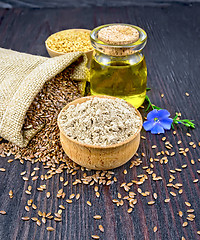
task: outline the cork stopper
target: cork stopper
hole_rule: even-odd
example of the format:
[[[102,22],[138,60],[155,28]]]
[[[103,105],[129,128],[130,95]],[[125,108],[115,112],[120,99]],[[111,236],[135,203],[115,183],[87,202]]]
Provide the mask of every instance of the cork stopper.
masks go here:
[[[130,44],[136,42],[139,38],[139,31],[133,27],[124,25],[116,24],[117,25],[112,25],[101,29],[98,33],[98,39],[106,43],[114,45],[125,45]]]

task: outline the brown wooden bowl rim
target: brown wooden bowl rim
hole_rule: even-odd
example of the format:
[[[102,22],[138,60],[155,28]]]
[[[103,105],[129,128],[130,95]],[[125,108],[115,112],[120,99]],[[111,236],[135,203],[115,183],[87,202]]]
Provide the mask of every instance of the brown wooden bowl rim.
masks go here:
[[[67,29],[65,30],[59,31],[52,34],[46,39],[45,44],[47,50],[51,51],[51,52],[59,55],[63,55],[68,53],[72,53],[70,52],[59,52],[54,50],[49,47],[48,48],[47,41],[52,35],[53,35],[57,33],[71,30],[79,31],[88,32],[90,33],[92,31],[88,29]],[[88,54],[89,53],[93,52],[93,50],[88,50],[90,51],[84,51],[84,53]],[[83,51],[76,51],[78,52],[82,52]]]
[[[134,139],[135,139],[137,135],[141,132],[143,120],[142,121],[142,117],[139,111],[133,106],[130,103],[126,102],[128,105],[136,110],[137,114],[140,118],[140,125],[136,133],[128,138],[128,139],[122,142],[116,144],[104,146],[94,145],[83,143],[73,139],[73,138],[66,135],[60,125],[59,120],[62,113],[65,110],[71,105],[75,105],[79,103],[80,100],[84,99],[86,100],[82,102],[84,102],[96,97],[101,98],[116,99],[118,98],[110,96],[102,95],[98,95],[94,96],[88,96],[79,98],[67,104],[60,112],[57,119],[57,123],[61,133],[68,139],[76,144],[80,145],[84,147],[96,149],[105,149],[116,148],[126,144],[130,142]]]

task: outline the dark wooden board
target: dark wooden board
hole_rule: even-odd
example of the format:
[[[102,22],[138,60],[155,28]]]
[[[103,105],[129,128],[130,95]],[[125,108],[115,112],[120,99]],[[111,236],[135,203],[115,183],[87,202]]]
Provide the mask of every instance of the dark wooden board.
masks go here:
[[[163,1],[157,0],[122,0],[124,1],[118,0],[107,0],[109,1],[101,0],[72,0],[74,1],[68,0],[47,0],[43,1],[39,0],[5,0],[2,2],[0,2],[0,7],[3,8],[14,8],[18,7],[33,8],[52,8],[73,7],[92,7],[96,6],[101,7],[114,7],[135,6],[164,6],[169,5],[175,3],[190,5],[196,2],[199,2],[200,0],[161,0]]]
[[[136,168],[129,169],[130,162],[114,171],[119,183],[108,186],[100,186],[100,199],[95,198],[94,186],[78,185],[73,188],[71,184],[64,188],[67,196],[74,192],[82,194],[80,200],[67,205],[65,201],[56,198],[57,191],[62,187],[57,175],[47,182],[47,188],[52,194],[50,199],[45,199],[45,192],[40,193],[35,188],[46,182],[39,179],[34,183],[22,181],[20,173],[26,169],[28,177],[35,166],[40,166],[40,174],[46,172],[39,163],[33,166],[28,162],[22,164],[18,161],[7,163],[7,158],[0,158],[0,167],[6,168],[6,172],[0,172],[0,210],[5,210],[8,214],[0,216],[0,239],[17,239],[21,240],[30,239],[42,240],[47,239],[74,240],[91,239],[91,234],[96,234],[106,240],[139,240],[148,239],[179,240],[183,236],[189,240],[200,239],[197,233],[200,229],[200,190],[199,183],[193,183],[194,179],[199,178],[197,171],[200,167],[199,156],[200,148],[194,149],[190,146],[186,157],[178,154],[177,140],[182,140],[182,147],[186,148],[189,141],[200,142],[199,122],[200,114],[199,82],[200,66],[200,5],[195,3],[191,6],[184,6],[174,5],[163,7],[134,7],[112,8],[97,7],[87,8],[45,9],[41,10],[33,9],[0,9],[0,47],[6,48],[38,55],[47,56],[44,44],[45,39],[52,33],[63,29],[74,28],[87,28],[91,29],[102,24],[116,22],[124,22],[139,25],[148,32],[148,43],[145,49],[145,53],[148,69],[148,86],[152,89],[149,96],[154,104],[169,110],[173,117],[176,112],[181,112],[183,117],[195,120],[196,130],[188,130],[182,126],[177,126],[177,135],[173,135],[171,130],[164,134],[172,144],[176,153],[175,157],[169,157],[168,165],[155,164],[154,171],[158,176],[162,176],[163,181],[153,181],[151,177],[140,187],[144,191],[157,192],[158,198],[155,205],[149,207],[147,202],[151,200],[150,196],[146,198],[137,194],[138,203],[131,214],[127,213],[128,205],[126,201],[122,207],[117,207],[112,203],[112,199],[117,197],[117,191],[125,197],[126,193],[120,186],[120,182],[129,182],[139,174],[144,173],[143,166],[149,165],[149,157],[154,157],[157,150],[150,148],[153,144],[157,145],[159,150],[163,149],[162,135],[156,136],[142,131],[142,135],[146,136],[148,140],[142,140],[138,152],[140,156],[143,151],[147,156],[141,158],[144,163]],[[36,215],[35,209],[26,214],[24,207],[31,197],[41,211],[56,211],[60,203],[66,206],[61,223],[52,222],[52,226],[57,230],[53,232],[47,232],[46,227],[51,223],[43,224],[39,228],[33,221],[23,222],[20,217],[27,215],[32,217]],[[183,193],[174,197],[170,195],[171,189],[166,187],[170,175],[169,169],[180,168],[185,163],[189,166],[181,172],[174,174],[176,178],[175,182],[183,183]],[[182,224],[186,219],[186,210],[185,201],[189,201],[195,210],[196,219],[183,229]],[[82,176],[82,172],[78,172],[78,176],[71,176],[64,172],[62,176],[70,181]],[[33,186],[32,195],[28,196],[24,193],[29,183]],[[106,231],[102,234],[98,229],[98,224],[102,224]],[[94,220],[92,216],[96,214],[102,215],[102,220]],[[12,189],[15,196],[10,200],[8,193]],[[181,219],[177,214],[179,210],[184,211],[184,215]],[[132,185],[131,190],[137,192],[137,185]],[[168,197],[171,199],[170,203],[164,203],[164,199]],[[92,208],[85,204],[88,200],[92,202]],[[192,135],[191,140],[185,133],[189,131]],[[155,234],[153,230],[154,226],[158,226],[158,230]],[[122,174],[124,169],[128,171],[127,175]],[[195,161],[194,165],[190,164],[191,158]],[[189,97],[185,96],[185,92],[190,93]],[[163,92],[164,98],[159,97]],[[144,109],[140,111],[145,115]]]

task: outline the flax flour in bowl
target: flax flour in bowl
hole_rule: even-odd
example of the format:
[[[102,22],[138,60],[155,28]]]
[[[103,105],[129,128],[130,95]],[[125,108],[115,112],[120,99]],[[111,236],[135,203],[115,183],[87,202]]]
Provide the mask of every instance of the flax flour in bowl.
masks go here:
[[[67,155],[74,161],[82,166],[92,169],[104,170],[118,167],[130,160],[137,150],[140,142],[140,133],[142,126],[142,118],[139,112],[134,107],[123,100],[118,98],[107,96],[91,96],[78,99],[67,105],[60,113],[58,119],[58,123],[60,130],[61,143]]]

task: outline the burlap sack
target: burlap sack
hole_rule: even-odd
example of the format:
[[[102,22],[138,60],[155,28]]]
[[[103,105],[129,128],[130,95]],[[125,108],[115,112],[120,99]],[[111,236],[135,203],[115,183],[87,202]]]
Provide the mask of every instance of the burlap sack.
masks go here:
[[[86,66],[87,62],[87,58],[85,54],[79,53],[70,53],[59,57],[49,58],[27,54],[0,48],[0,136],[16,144],[21,147],[25,147],[38,130],[30,130],[22,131],[25,115],[33,100],[43,86],[45,82],[49,80],[62,71],[72,63],[79,59],[79,63],[75,68],[72,78],[78,80],[86,80],[88,76],[88,70]]]

